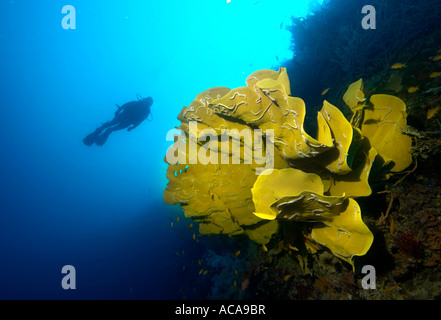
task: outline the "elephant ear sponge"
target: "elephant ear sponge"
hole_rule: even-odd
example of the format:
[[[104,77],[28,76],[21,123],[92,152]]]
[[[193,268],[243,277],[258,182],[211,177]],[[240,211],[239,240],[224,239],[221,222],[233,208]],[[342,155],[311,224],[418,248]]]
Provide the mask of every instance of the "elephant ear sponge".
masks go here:
[[[352,257],[366,254],[373,241],[373,235],[362,220],[360,207],[354,199],[345,199],[344,194],[340,196],[324,196],[323,191],[323,183],[318,175],[291,168],[280,170],[274,170],[271,174],[258,177],[252,189],[253,199],[256,208],[254,214],[263,219],[274,219],[283,220],[317,222],[317,226],[312,228],[311,236],[318,243],[328,248],[333,254],[354,266]]]
[[[351,84],[348,88],[343,97],[343,99],[347,106],[353,111],[359,108],[360,106],[364,101],[363,87],[363,83],[362,79],[359,79],[359,80]]]
[[[378,94],[370,97],[370,102],[374,108],[364,110],[364,119],[361,128],[362,135],[369,139],[371,146],[375,148],[380,156],[386,161],[384,162],[393,161],[393,165],[390,171],[398,172],[407,168],[412,162],[411,150],[412,141],[410,137],[402,132],[407,123],[406,118],[407,116],[405,103],[400,99],[394,96],[382,94]]]
[[[168,184],[164,194],[165,203],[181,205],[186,216],[199,223],[199,231],[203,234],[247,235],[251,240],[260,244],[267,244],[280,226],[295,222],[310,222],[311,235],[305,235],[308,239],[326,247],[336,256],[353,265],[353,257],[366,254],[373,241],[373,235],[362,219],[360,207],[354,198],[369,196],[372,191],[369,185],[369,176],[371,171],[386,164],[395,172],[403,170],[411,163],[411,139],[403,133],[406,123],[406,105],[397,97],[380,94],[371,96],[369,100],[364,96],[362,79],[350,85],[343,99],[353,113],[352,121],[348,121],[339,109],[326,101],[317,116],[317,131],[314,138],[304,131],[306,107],[302,99],[291,96],[289,80],[285,68],[277,70],[258,70],[246,79],[246,86],[230,90],[225,87],[215,87],[200,93],[190,105],[182,109],[178,117],[180,121],[180,135],[175,135],[175,143],[167,150],[166,160],[169,164],[167,171]],[[231,136],[225,141],[226,132],[237,132],[236,136]],[[251,138],[256,132],[260,134],[261,142]],[[233,148],[223,148],[225,142],[233,144]],[[240,148],[240,154],[235,153],[234,144]]]
[[[271,174],[260,175],[257,179],[251,191],[253,196],[253,201],[255,205],[255,210],[254,214],[260,218],[270,220],[274,220],[279,213],[277,209],[272,206],[276,201],[292,195],[297,196],[306,190],[314,193],[323,194],[323,183],[318,175],[311,173],[306,173],[300,170],[289,168],[285,169],[279,170],[273,170]]]
[[[326,121],[330,129],[335,144],[335,148],[334,150],[338,152],[338,156],[330,163],[325,166],[330,172],[341,174],[346,174],[352,171],[348,163],[348,157],[349,149],[351,145],[353,137],[353,129],[350,123],[346,119],[339,109],[324,100],[323,107],[320,112]]]
[[[370,247],[373,241],[373,235],[369,229],[364,223],[361,217],[361,211],[357,202],[353,199],[349,198],[339,214],[335,216],[330,222],[323,222],[323,227],[312,228],[311,237],[317,242],[327,247],[336,256],[349,263],[354,267],[353,261],[352,260],[354,256],[361,256],[366,254]]]

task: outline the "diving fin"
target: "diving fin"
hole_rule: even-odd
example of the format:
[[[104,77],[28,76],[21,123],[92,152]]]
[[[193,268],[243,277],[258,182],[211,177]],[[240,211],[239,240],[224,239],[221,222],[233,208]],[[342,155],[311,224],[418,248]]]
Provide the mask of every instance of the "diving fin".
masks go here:
[[[87,146],[91,146],[95,141],[95,140],[98,136],[99,135],[95,132],[92,133],[87,136],[82,140],[85,145]]]
[[[111,132],[111,130],[107,130],[102,133],[102,134],[97,136],[94,142],[95,142],[95,144],[99,146],[103,146],[107,140]]]

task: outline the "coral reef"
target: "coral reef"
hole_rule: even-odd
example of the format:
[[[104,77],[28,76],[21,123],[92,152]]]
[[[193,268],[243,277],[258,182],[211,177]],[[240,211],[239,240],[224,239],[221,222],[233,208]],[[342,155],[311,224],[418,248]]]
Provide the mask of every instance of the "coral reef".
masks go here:
[[[415,58],[415,54],[424,46],[421,40],[439,27],[439,15],[441,11],[441,3],[437,0],[393,0],[389,1],[377,0],[366,1],[362,0],[331,0],[324,2],[320,9],[315,11],[305,18],[292,18],[292,26],[288,27],[292,34],[293,54],[293,59],[283,64],[287,67],[290,78],[300,80],[291,82],[291,90],[295,96],[301,97],[310,106],[317,106],[320,102],[320,92],[326,88],[331,88],[326,96],[328,101],[335,104],[339,102],[346,87],[341,85],[362,77],[366,79],[373,77],[384,78],[385,67],[389,68],[393,64],[399,61],[405,63]],[[361,9],[365,5],[370,5],[376,8],[376,30],[364,30],[361,25],[362,16]],[[404,52],[409,46],[414,46],[413,50]]]
[[[207,266],[216,272],[212,278],[213,284],[211,289],[211,293],[209,297],[214,299],[219,298],[228,299],[237,298],[240,292],[238,289],[238,278],[239,272],[242,272],[243,262],[233,255],[224,254],[220,255],[211,250],[209,250],[205,258],[207,262]]]
[[[227,88],[214,88],[202,94],[180,114],[181,130],[189,136],[189,119],[198,120],[198,128],[211,128],[221,135],[223,128],[251,129],[266,128],[274,130],[274,175],[255,175],[257,168],[263,168],[263,164],[244,164],[246,152],[240,158],[240,165],[213,165],[211,176],[182,180],[189,171],[193,176],[203,167],[183,164],[170,165],[168,175],[170,182],[165,195],[166,202],[182,205],[185,214],[206,227],[207,235],[198,237],[202,242],[219,243],[218,257],[224,257],[229,264],[218,263],[216,269],[227,280],[217,279],[206,295],[212,298],[272,299],[441,299],[441,247],[441,171],[437,169],[441,160],[441,76],[437,76],[441,68],[441,32],[439,28],[440,1],[360,1],[329,0],[321,9],[305,19],[294,19],[291,29],[295,43],[293,60],[285,63],[287,74],[266,71],[254,74],[257,79],[247,79],[247,87],[231,90]],[[306,190],[318,199],[345,196],[344,202],[356,201],[361,212],[363,225],[374,238],[366,253],[348,261],[336,254],[341,249],[331,226],[330,242],[321,238],[312,229],[324,225],[322,221],[301,220],[297,211],[309,217],[313,210],[327,210],[314,200],[315,206],[307,207],[304,198],[298,200]],[[333,137],[336,130],[325,120],[335,104],[353,129],[340,136],[341,147]],[[377,30],[364,31],[360,25],[361,17],[360,9],[365,3],[377,7]],[[377,273],[376,290],[362,290],[360,266],[367,264],[375,266]],[[243,239],[245,235],[254,241],[234,243],[235,250],[240,250],[241,268],[237,274],[230,266],[234,262],[225,251],[226,241]],[[292,176],[300,174],[290,170],[297,170],[313,180],[304,187],[292,186],[287,180],[275,178],[282,172],[289,171]],[[237,223],[236,212],[228,207],[241,200],[242,219]],[[253,146],[240,136],[240,145],[251,150]],[[231,193],[220,187],[223,183],[234,187]],[[232,236],[207,237],[212,233],[227,233]],[[308,135],[314,126],[317,132],[315,139]],[[286,122],[286,126],[275,126],[273,120]],[[287,105],[293,108],[297,113],[287,113]],[[235,228],[223,227],[224,222],[233,224]],[[254,105],[257,100],[263,101],[259,109]],[[223,220],[213,217],[224,212]],[[356,249],[363,253],[363,246],[358,244]],[[218,210],[207,213],[207,207]],[[219,227],[208,227],[212,221]],[[203,143],[197,142],[198,151]]]

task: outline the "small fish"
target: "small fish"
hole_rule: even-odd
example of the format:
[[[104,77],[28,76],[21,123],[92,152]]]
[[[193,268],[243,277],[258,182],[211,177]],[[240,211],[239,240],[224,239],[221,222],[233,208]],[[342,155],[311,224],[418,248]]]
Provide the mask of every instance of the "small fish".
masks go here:
[[[170,228],[173,228],[173,222],[170,223]]]
[[[177,224],[179,222],[180,218],[181,217],[177,217],[176,220]]]
[[[235,279],[233,282],[234,289],[235,288],[237,287],[237,283]]]
[[[284,281],[286,281],[290,279],[292,275],[293,274],[288,274],[290,275],[285,275],[284,277]]]
[[[200,269],[198,274],[201,275],[204,271],[203,267],[202,269]]]
[[[327,88],[323,90],[321,94],[322,96],[326,94],[330,89],[331,88]]]
[[[244,290],[248,287],[249,281],[249,280],[247,277],[246,279],[242,281],[241,288],[243,290]]]
[[[389,216],[390,220],[390,224],[389,233],[392,234],[394,233],[394,227],[395,223],[393,218],[391,217],[393,216]]]
[[[383,290],[383,292],[389,292],[397,288],[400,284],[401,283],[398,283],[394,285]]]
[[[431,78],[435,78],[441,76],[441,72],[433,72],[428,76]]]
[[[291,250],[295,251],[299,251],[298,248],[295,247],[290,244],[288,245]]]
[[[419,91],[419,87],[417,86],[415,87],[410,87],[407,89],[408,93],[414,93],[418,91]]]
[[[194,232],[192,236],[193,240],[196,240],[196,237]]]
[[[441,55],[438,55],[436,56],[431,59],[433,61],[437,61],[441,60]]]
[[[235,254],[234,256],[237,257],[240,255],[240,250],[238,250]]]
[[[238,270],[234,270],[234,274],[237,276],[239,276]]]
[[[364,93],[360,90],[356,90],[355,94],[356,100],[357,98],[360,102],[364,102],[366,99]]]
[[[262,243],[262,248],[264,252],[268,252],[268,251],[267,247],[263,244]]]
[[[184,264],[182,267],[182,271],[184,271],[186,267],[185,266]]]
[[[203,275],[206,275],[208,272],[208,270],[205,270],[203,273]]]
[[[186,254],[185,253],[183,249],[182,251],[182,255]]]
[[[416,129],[408,125],[406,125],[402,128],[402,132],[406,134],[415,136],[419,138],[424,138],[424,135],[422,134]]]
[[[396,63],[392,65],[391,68],[394,69],[398,69],[405,68],[406,66],[405,64],[401,63]]]
[[[189,224],[188,228],[191,228],[189,229],[193,228],[193,224],[191,224],[193,223]]]
[[[427,120],[431,119],[436,115],[440,108],[440,106],[438,106],[434,108],[428,110],[426,117]]]
[[[201,259],[198,259],[197,263],[199,264],[197,265],[201,265],[201,261],[202,263]]]

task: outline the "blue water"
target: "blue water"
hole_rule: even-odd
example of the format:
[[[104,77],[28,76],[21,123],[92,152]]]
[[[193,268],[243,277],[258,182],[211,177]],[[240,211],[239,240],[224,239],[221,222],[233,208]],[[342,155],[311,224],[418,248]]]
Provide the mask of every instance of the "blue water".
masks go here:
[[[170,143],[165,138],[167,132],[179,123],[176,118],[183,106],[188,106],[198,93],[214,86],[243,87],[247,75],[257,70],[267,68],[277,69],[281,61],[290,57],[290,33],[283,27],[289,23],[291,15],[304,15],[313,1],[281,1],[263,0],[115,1],[37,1],[3,0],[0,4],[0,225],[0,299],[179,299],[183,272],[177,272],[176,252],[186,245],[183,233],[170,228],[170,220],[182,214],[180,208],[164,205],[162,195],[167,183],[164,156]],[[102,123],[111,119],[117,105],[136,99],[136,93],[154,98],[152,122],[145,122],[130,133],[124,130],[113,133],[103,147],[83,145],[82,139]],[[74,265],[76,272],[76,289],[64,290],[61,285],[63,265]],[[76,29],[64,30],[61,24],[64,15],[61,11],[64,5],[74,5],[76,15]]]

